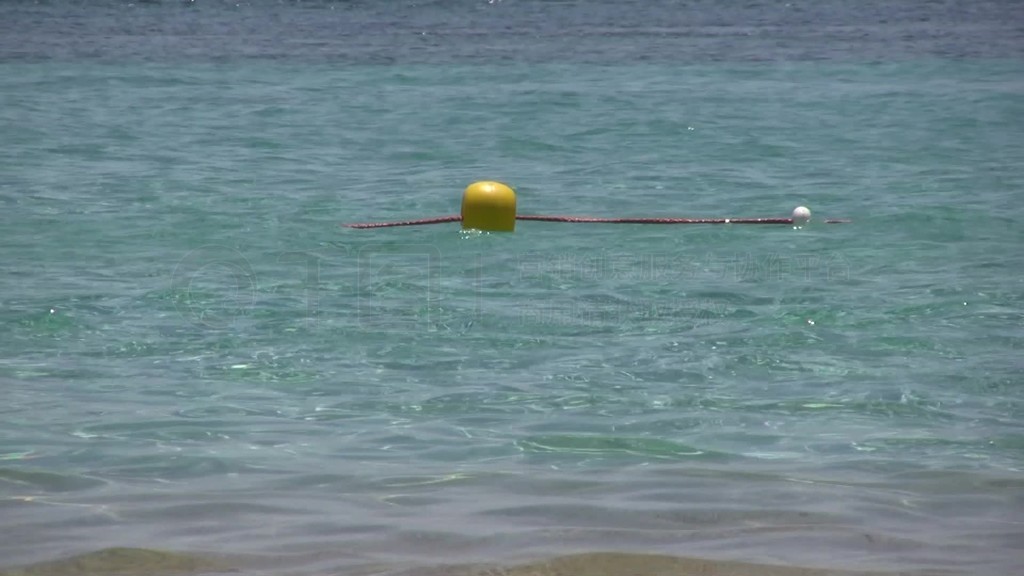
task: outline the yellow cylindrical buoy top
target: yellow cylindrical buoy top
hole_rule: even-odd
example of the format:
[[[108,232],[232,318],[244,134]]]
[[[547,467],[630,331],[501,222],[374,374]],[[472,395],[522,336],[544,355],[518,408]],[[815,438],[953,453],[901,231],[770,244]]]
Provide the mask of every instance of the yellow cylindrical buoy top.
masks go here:
[[[488,181],[480,181],[469,185],[464,192],[461,213],[463,229],[474,229],[483,231],[510,232],[514,231],[516,220],[516,199],[514,190],[509,186],[500,182]]]

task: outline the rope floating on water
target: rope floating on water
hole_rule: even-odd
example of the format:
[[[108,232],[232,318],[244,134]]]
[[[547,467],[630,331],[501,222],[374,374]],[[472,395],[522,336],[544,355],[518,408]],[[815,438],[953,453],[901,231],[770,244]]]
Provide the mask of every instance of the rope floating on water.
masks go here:
[[[462,209],[460,215],[401,221],[346,224],[346,227],[361,229],[426,225],[461,221],[463,229],[504,232],[514,232],[516,220],[570,223],[649,224],[765,224],[803,226],[811,220],[811,211],[803,206],[797,206],[789,218],[641,218],[637,217],[611,218],[566,216],[517,215],[515,191],[509,185],[492,181],[479,181],[468,186],[463,194]],[[850,222],[844,219],[826,219],[825,223],[830,224]]]
[[[448,216],[413,220],[390,222],[361,223],[351,224],[346,224],[345,227],[362,229],[391,227],[412,226],[436,224],[454,222],[458,222],[462,220],[461,214]]]
[[[565,216],[523,215],[516,215],[515,220],[572,223],[644,224],[753,224],[776,225],[796,225],[794,218],[608,218]],[[403,221],[345,224],[345,227],[360,229],[395,227],[437,224],[462,221],[462,217],[459,214],[441,217]],[[849,219],[826,219],[824,223],[831,224],[850,223]]]
[[[608,218],[561,216],[517,215],[516,220],[526,220],[552,222],[583,223],[641,224],[777,224],[792,225],[796,223],[793,218],[629,218]],[[851,222],[845,219],[828,219],[824,221],[830,224]]]

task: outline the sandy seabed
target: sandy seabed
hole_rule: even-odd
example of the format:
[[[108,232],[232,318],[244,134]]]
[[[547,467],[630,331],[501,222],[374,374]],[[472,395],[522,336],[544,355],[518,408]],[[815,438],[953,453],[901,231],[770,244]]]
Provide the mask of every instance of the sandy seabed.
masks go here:
[[[341,576],[827,576],[896,576],[950,576],[958,572],[868,572],[821,568],[780,566],[660,555],[611,552],[599,552],[560,556],[544,560],[512,565],[470,564],[411,568],[407,567],[369,566],[338,571],[313,572],[317,574]],[[270,571],[242,558],[233,560],[148,549],[128,548],[109,548],[68,558],[0,571],[0,576],[137,576],[239,574],[300,574],[286,569]]]

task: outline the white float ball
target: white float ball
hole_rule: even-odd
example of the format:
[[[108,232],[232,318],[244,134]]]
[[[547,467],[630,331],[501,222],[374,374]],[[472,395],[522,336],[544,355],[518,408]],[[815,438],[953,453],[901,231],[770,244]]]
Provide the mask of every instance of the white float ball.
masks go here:
[[[793,224],[797,226],[803,226],[811,219],[811,211],[807,207],[799,206],[793,210],[792,215]]]

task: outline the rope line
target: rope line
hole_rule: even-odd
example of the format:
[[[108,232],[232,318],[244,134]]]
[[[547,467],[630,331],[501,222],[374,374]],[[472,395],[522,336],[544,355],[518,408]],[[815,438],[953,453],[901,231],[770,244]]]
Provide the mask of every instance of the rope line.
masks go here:
[[[447,216],[423,219],[392,222],[361,223],[351,224],[345,224],[346,227],[363,229],[393,227],[407,226],[426,225],[461,221],[461,215]]]
[[[565,216],[517,215],[515,220],[572,223],[646,224],[755,224],[778,225],[794,225],[793,218],[608,218]],[[462,221],[460,214],[440,217],[404,221],[346,224],[345,227],[363,229],[410,226],[436,224]],[[849,219],[825,219],[825,224],[833,224],[850,223]]]
[[[526,215],[517,216],[517,220],[576,223],[602,223],[625,224],[728,224],[732,223],[739,224],[792,224],[793,220],[789,218],[738,218],[734,219],[726,218],[607,218],[563,216],[541,216]]]

